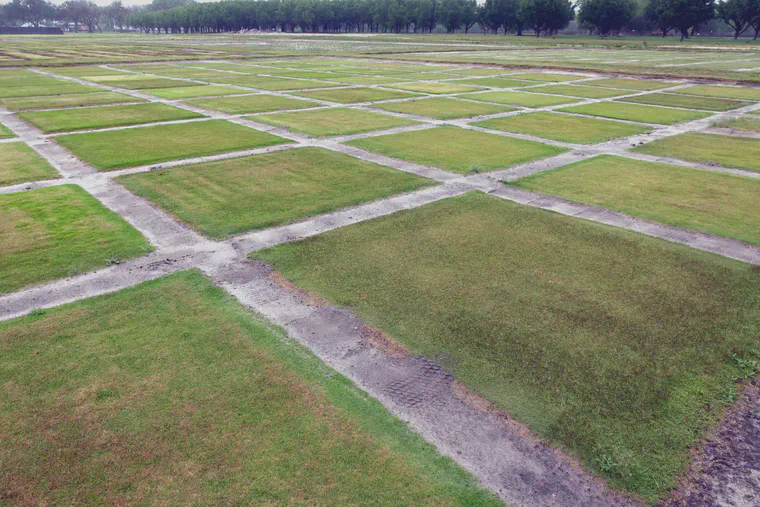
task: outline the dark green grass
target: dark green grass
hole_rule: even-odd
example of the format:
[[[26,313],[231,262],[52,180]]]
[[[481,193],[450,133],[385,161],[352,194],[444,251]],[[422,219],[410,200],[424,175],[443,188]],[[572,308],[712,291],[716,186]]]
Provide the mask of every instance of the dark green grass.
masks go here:
[[[145,100],[123,94],[112,92],[97,92],[93,93],[73,94],[36,97],[23,97],[0,99],[0,106],[15,112],[29,110],[44,109],[65,108],[87,106],[109,105],[123,103],[136,103],[145,102]]]
[[[323,137],[356,134],[419,124],[419,122],[385,114],[347,108],[329,108],[315,110],[277,113],[257,116],[251,118],[257,121],[287,128],[291,131],[317,137]]]
[[[487,103],[466,101],[445,97],[435,97],[414,100],[384,103],[372,106],[383,110],[433,118],[444,120],[462,118],[506,112],[515,110],[515,108]]]
[[[624,120],[655,124],[662,124],[666,125],[695,120],[707,117],[710,113],[695,111],[690,111],[654,106],[624,103],[620,102],[606,102],[563,108],[559,111]]]
[[[672,488],[691,457],[689,450],[737,392],[734,379],[752,372],[739,366],[744,359],[756,360],[760,327],[760,272],[745,264],[639,234],[508,202],[492,196],[472,193],[326,233],[300,242],[283,245],[256,253],[298,285],[356,313],[370,325],[382,329],[418,355],[444,358],[453,375],[551,442],[570,450],[612,482],[653,502]]]
[[[79,134],[71,134],[55,137],[56,141],[80,158],[100,170],[106,170],[150,164],[183,158],[196,157],[274,145],[287,142],[285,139],[222,120],[211,120],[180,124],[153,126],[111,131]]]
[[[122,126],[198,118],[203,118],[200,114],[159,103],[99,107],[95,109],[90,108],[21,113],[20,117],[48,133]]]
[[[151,251],[151,247],[145,238],[124,220],[76,185],[64,185],[54,187],[4,195],[0,195],[0,212],[4,218],[0,222],[0,278],[0,293],[11,292],[25,286],[69,276],[108,266],[110,262],[132,258]]]
[[[26,144],[22,142],[0,143],[0,185],[8,185],[25,182],[58,178],[59,174],[49,163]]]
[[[402,91],[397,91],[363,87],[341,89],[321,90],[299,93],[297,95],[307,98],[311,98],[340,103],[355,103],[376,101],[400,98],[414,97],[419,95]]]
[[[317,148],[303,148],[255,156],[120,177],[119,181],[136,194],[144,197],[208,236],[219,239],[251,230],[269,227],[400,193],[412,191],[434,183],[429,180],[340,154]]]
[[[317,106],[320,104],[304,100],[294,99],[275,95],[260,94],[240,96],[190,100],[188,103],[209,109],[224,112],[230,114],[271,112],[274,111],[299,109]]]
[[[211,97],[225,95],[232,95],[245,93],[245,90],[237,89],[231,87],[218,85],[202,85],[200,86],[191,86],[187,87],[181,86],[177,87],[154,89],[149,91],[150,94],[157,97],[171,100],[178,99],[184,99],[202,97]]]
[[[612,156],[599,156],[551,171],[537,174],[517,181],[513,185],[526,189],[557,195],[571,200],[615,210],[631,215],[679,227],[684,227],[716,235],[730,237],[760,246],[760,180],[727,174],[722,174],[674,165],[648,162]]]
[[[304,348],[287,339],[284,332],[254,317],[230,296],[194,270],[154,280],[112,295],[97,297],[0,324],[0,382],[5,387],[0,398],[0,460],[3,464],[5,498],[34,498],[35,503],[54,505],[95,505],[106,499],[118,505],[280,505],[289,503],[305,505],[500,505],[496,498],[478,487],[475,480],[353,385],[350,381],[328,368]]]
[[[445,126],[431,129],[374,137],[352,141],[347,144],[384,155],[425,165],[433,166],[448,171],[465,174],[500,169],[562,153],[564,149],[536,142],[507,137],[454,127]]]
[[[696,133],[685,133],[636,147],[634,151],[658,156],[678,158],[689,161],[708,164],[715,164],[726,167],[746,170],[760,173],[760,139],[746,138],[731,136]]]
[[[520,92],[514,91],[491,91],[479,93],[468,94],[467,97],[469,99],[495,103],[533,108],[537,108],[578,102],[579,99],[574,98],[542,94],[537,89],[535,93]]]
[[[475,123],[477,126],[509,132],[530,135],[569,143],[592,144],[651,131],[650,127],[599,119],[587,118],[548,112],[537,112],[514,116],[487,120]]]
[[[666,106],[715,111],[725,111],[750,105],[749,102],[719,98],[694,96],[688,95],[680,95],[665,93],[655,93],[653,94],[645,95],[623,99],[627,102],[654,105]]]

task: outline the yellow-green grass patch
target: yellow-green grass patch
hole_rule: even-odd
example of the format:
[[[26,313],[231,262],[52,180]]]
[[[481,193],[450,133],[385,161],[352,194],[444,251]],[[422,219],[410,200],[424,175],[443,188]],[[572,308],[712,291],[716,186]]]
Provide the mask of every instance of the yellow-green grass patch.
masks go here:
[[[421,82],[400,84],[396,85],[391,85],[388,87],[414,92],[418,92],[432,94],[447,94],[464,93],[479,90],[480,88],[471,86],[467,86],[451,83],[445,83],[425,82]]]
[[[140,103],[146,100],[119,93],[106,91],[107,92],[101,92],[34,97],[23,97],[0,99],[0,106],[14,112],[30,110],[66,108],[89,106],[108,105],[124,103]]]
[[[626,488],[653,503],[672,488],[692,457],[690,451],[736,393],[736,379],[754,374],[760,318],[760,272],[746,264],[632,232],[505,201],[495,196],[471,193],[321,234],[302,242],[287,244],[255,253],[296,284],[358,314],[366,323],[389,334],[416,354],[431,358],[444,357],[452,375],[549,441],[570,450],[616,486]]]
[[[621,100],[628,102],[643,104],[664,106],[715,111],[725,111],[738,108],[749,105],[749,102],[711,97],[705,97],[686,95],[680,95],[665,93],[656,93],[652,94],[626,98]]]
[[[493,104],[466,101],[444,97],[434,97],[404,101],[384,103],[373,106],[388,111],[435,118],[440,120],[471,117],[513,111],[515,108]]]
[[[486,87],[503,88],[512,88],[528,86],[534,86],[538,84],[534,81],[514,79],[507,77],[487,77],[485,78],[475,78],[471,79],[457,80],[456,83],[462,83]]]
[[[353,103],[368,102],[401,98],[405,98],[419,96],[417,94],[400,91],[363,87],[341,89],[321,90],[299,93],[298,96],[340,103]]]
[[[676,85],[679,83],[646,80],[642,79],[622,78],[608,78],[606,79],[602,79],[590,81],[586,81],[582,84],[586,86],[596,86],[638,91],[648,91],[671,87]]]
[[[361,85],[384,84],[397,83],[397,82],[406,80],[408,78],[402,77],[393,78],[395,77],[375,76],[351,75],[347,75],[332,74],[332,77],[323,78],[324,81],[328,81],[338,83]]]
[[[48,162],[27,145],[22,142],[0,143],[0,185],[8,185],[39,180],[58,178],[59,174]]]
[[[20,113],[20,117],[47,133],[51,133],[122,126],[198,118],[203,118],[200,114],[159,103],[148,103],[145,104],[106,106],[96,108],[74,109]]]
[[[26,286],[82,273],[99,268],[104,268],[114,261],[132,258],[151,251],[150,245],[140,233],[115,213],[109,210],[80,187],[75,185],[63,185],[18,193],[0,195],[0,212],[4,218],[0,222],[0,271],[3,275],[0,279],[0,293],[12,292]]]
[[[289,142],[285,139],[222,120],[211,120],[188,123],[152,126],[110,131],[63,135],[55,138],[57,142],[86,162],[91,164],[100,170],[108,170],[157,163],[171,160],[211,155],[234,151],[264,147]]]
[[[695,85],[687,88],[672,91],[671,93],[686,94],[703,96],[745,100],[754,101],[760,101],[760,88],[719,86],[713,85]]]
[[[467,99],[477,100],[508,105],[513,105],[534,108],[544,107],[578,102],[579,100],[574,98],[536,93],[501,91],[487,91],[489,92],[476,93],[467,95]]]
[[[185,87],[202,86],[202,84],[188,81],[184,81],[165,78],[153,78],[143,76],[145,79],[133,79],[109,82],[107,85],[132,90],[147,90],[163,88],[174,88],[180,86]]]
[[[36,85],[26,86],[17,86],[4,88],[0,87],[0,98],[27,97],[33,97],[57,95],[86,93],[93,92],[97,92],[102,91],[98,88],[76,83],[67,83],[63,82],[63,84],[48,85],[34,86]]]
[[[657,156],[671,157],[704,164],[714,164],[730,168],[742,169],[755,172],[760,172],[760,139],[698,133],[687,133],[666,138],[636,147],[634,151]]]
[[[245,87],[272,91],[293,90],[298,90],[316,88],[324,88],[337,86],[336,83],[305,80],[289,79],[281,78],[256,76],[253,75],[249,76],[238,76],[208,79],[209,81]]]
[[[186,102],[192,105],[231,114],[271,112],[275,111],[300,109],[319,106],[318,103],[274,95],[266,94],[254,94],[254,95],[190,100]]]
[[[267,114],[253,117],[254,120],[277,126],[285,127],[291,131],[317,137],[348,135],[420,124],[418,122],[385,114],[346,108],[327,108],[313,110]]]
[[[548,112],[538,112],[527,114],[486,120],[473,124],[481,127],[514,133],[523,134],[569,143],[592,144],[651,131],[652,129],[646,126],[599,119],[588,118]]]
[[[645,219],[716,235],[730,237],[760,246],[760,180],[745,177],[700,170],[676,165],[656,163],[606,155],[582,161],[554,170],[533,175],[512,183],[521,188],[551,194],[579,202],[603,207]]]
[[[11,130],[4,126],[4,125],[0,124],[0,139],[7,139],[16,137],[16,136]]]
[[[133,192],[156,204],[195,229],[213,238],[222,239],[235,234],[284,224],[297,220],[405,192],[409,192],[435,183],[430,180],[341,154],[318,148],[303,148],[228,160],[119,177],[118,180]]]
[[[707,117],[710,113],[652,106],[617,102],[604,102],[563,108],[559,111],[624,120],[646,123],[666,125],[695,120]]]
[[[157,97],[171,100],[178,99],[185,99],[203,97],[212,97],[226,95],[233,95],[246,93],[246,90],[236,89],[228,86],[214,85],[200,85],[202,86],[177,87],[154,89],[149,91],[150,94]]]
[[[597,99],[614,97],[624,95],[630,92],[599,87],[594,87],[579,85],[563,84],[543,86],[532,90],[534,91],[550,94],[562,95],[583,98]]]
[[[0,456],[6,476],[3,495],[17,498],[32,492],[35,502],[53,505],[93,505],[107,498],[116,504],[273,505],[296,503],[332,505],[404,504],[409,505],[502,505],[495,496],[479,488],[473,477],[447,459],[344,377],[325,367],[312,353],[288,339],[283,331],[256,317],[194,269],[165,277],[113,294],[92,298],[0,324],[0,377],[5,393],[0,399]]]
[[[560,82],[573,81],[587,78],[587,76],[563,74],[556,73],[531,72],[527,73],[510,74],[510,78],[529,80],[529,81],[550,82]]]
[[[387,156],[430,166],[457,173],[473,173],[500,169],[562,153],[564,149],[540,143],[476,131],[446,126],[431,129],[379,136],[352,141],[347,144]]]

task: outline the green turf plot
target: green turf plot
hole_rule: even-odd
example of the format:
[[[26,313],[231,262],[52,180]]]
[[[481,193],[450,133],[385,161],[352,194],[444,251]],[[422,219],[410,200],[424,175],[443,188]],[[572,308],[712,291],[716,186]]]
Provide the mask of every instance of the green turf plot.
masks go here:
[[[160,206],[184,222],[210,237],[219,239],[252,230],[275,226],[323,213],[404,192],[409,192],[434,183],[430,180],[319,148],[302,148],[267,154],[120,177],[118,180],[133,192]]]
[[[540,173],[517,181],[513,185],[530,190],[557,195],[575,201],[611,209],[634,216],[679,227],[684,227],[720,236],[727,236],[760,246],[760,180],[668,164],[654,163],[613,156],[599,156],[551,171]]]
[[[528,86],[534,86],[538,84],[534,81],[514,79],[507,77],[486,77],[484,78],[479,78],[459,80],[455,81],[457,83],[468,84],[486,87],[503,88],[512,88]]]
[[[648,91],[671,87],[676,85],[679,83],[646,80],[642,79],[622,78],[609,78],[603,79],[589,81],[582,83],[586,86],[593,86],[615,88],[637,91]]]
[[[6,393],[0,398],[0,459],[9,480],[4,482],[4,497],[19,498],[33,490],[35,503],[54,505],[94,505],[106,498],[117,505],[281,505],[285,504],[344,505],[433,505],[492,506],[503,505],[495,496],[478,487],[476,480],[395,418],[378,403],[267,322],[262,321],[197,271],[185,271],[108,295],[88,299],[0,324],[0,380]]]
[[[112,106],[105,106],[97,108],[73,109],[22,113],[18,116],[39,128],[44,132],[49,133],[132,125],[197,118],[203,118],[200,114],[159,103]]]
[[[760,133],[760,118],[744,117],[734,119],[714,124],[713,127],[728,128],[741,131],[756,132]]]
[[[550,85],[532,89],[532,91],[550,94],[561,95],[583,98],[597,99],[614,97],[624,95],[630,92],[599,87],[592,87],[579,85],[565,84],[558,84],[556,85]]]
[[[109,84],[113,82],[130,81],[143,81],[147,79],[159,79],[152,76],[148,76],[141,74],[137,74],[122,72],[107,74],[103,75],[89,76],[81,78],[95,83]]]
[[[390,85],[389,87],[402,90],[432,94],[450,94],[470,92],[480,90],[480,88],[471,86],[467,86],[451,83],[419,82],[414,83],[410,83],[394,85]]]
[[[58,178],[59,174],[51,165],[31,148],[23,142],[0,143],[0,185],[8,185],[25,182]]]
[[[68,67],[58,67],[53,69],[55,74],[64,76],[81,78],[85,79],[92,76],[113,75],[114,71],[113,69],[96,66],[72,66]]]
[[[656,93],[652,94],[621,99],[627,102],[654,105],[714,111],[725,111],[738,108],[749,105],[749,102],[710,97],[703,97],[687,95],[680,95],[665,93]]]
[[[100,170],[106,170],[150,164],[185,158],[197,157],[274,145],[287,142],[285,139],[222,120],[209,120],[196,122],[144,127],[110,131],[63,135],[55,138],[57,142],[69,150],[75,155]]]
[[[320,80],[326,78],[335,77],[335,73],[327,72],[302,70],[280,70],[264,68],[255,72],[255,74],[270,75],[277,77],[285,77],[303,79],[316,79]]]
[[[421,116],[425,116],[443,120],[469,117],[514,111],[514,108],[499,105],[467,101],[443,97],[427,98],[379,104],[373,107],[389,111]]]
[[[326,90],[321,90],[299,93],[298,96],[340,103],[355,103],[368,102],[401,98],[405,98],[419,96],[417,94],[400,91],[363,87]]]
[[[378,85],[396,83],[408,79],[404,77],[392,78],[394,77],[374,76],[352,75],[345,74],[345,75],[332,74],[333,77],[325,78],[322,80],[338,83],[361,85],[371,85],[375,84]]]
[[[0,99],[20,97],[33,97],[57,95],[89,93],[103,91],[98,88],[76,83],[71,83],[61,82],[64,84],[46,85],[37,86],[33,85],[27,86],[0,87]]]
[[[233,95],[246,93],[246,91],[226,86],[214,85],[202,85],[200,86],[181,87],[169,88],[153,89],[149,91],[150,94],[157,97],[170,100],[196,98],[201,97],[211,97],[227,95]]]
[[[537,112],[528,114],[486,120],[473,124],[481,127],[515,133],[523,134],[570,143],[587,144],[598,143],[651,131],[652,129],[646,126],[605,120],[588,118],[548,112]]]
[[[485,67],[483,68],[461,68],[451,69],[451,72],[464,76],[471,76],[475,77],[480,76],[485,76],[485,77],[498,75],[508,73],[513,71],[501,68],[491,68]]]
[[[577,102],[579,99],[536,93],[501,91],[489,91],[480,93],[468,94],[467,99],[477,100],[508,105],[512,105],[535,108],[566,104]]]
[[[654,142],[639,146],[633,150],[651,155],[677,158],[689,161],[708,164],[716,164],[724,167],[740,169],[756,172],[760,172],[760,139],[746,138],[732,136],[695,133],[687,133],[665,138]]]
[[[0,195],[0,213],[4,217],[0,222],[0,271],[3,275],[0,279],[0,293],[7,293],[28,285],[70,276],[95,269],[107,267],[111,262],[132,258],[150,251],[151,247],[145,238],[118,215],[109,210],[77,185],[64,185],[17,193]]]
[[[416,70],[412,70],[410,69],[409,73],[405,74],[405,79],[421,80],[425,80],[434,81],[441,80],[452,79],[460,77],[459,75],[451,73],[431,72],[416,72]]]
[[[554,73],[532,72],[509,75],[516,79],[520,79],[532,81],[547,82],[562,82],[573,81],[587,78],[587,76]]]
[[[420,124],[418,122],[385,114],[346,108],[329,108],[315,110],[277,113],[252,117],[253,120],[287,128],[291,131],[315,137],[323,137],[355,134]]]
[[[301,90],[317,88],[325,88],[338,86],[336,83],[304,80],[290,79],[271,77],[252,76],[238,76],[209,79],[213,82],[245,87],[272,91]]]
[[[91,93],[47,96],[37,97],[23,97],[0,99],[0,106],[14,112],[30,110],[64,108],[91,106],[119,104],[122,103],[145,102],[145,100],[123,94],[112,92],[97,92]]]
[[[710,113],[695,111],[691,111],[661,107],[617,102],[606,102],[563,108],[559,110],[566,112],[646,123],[666,125],[695,120],[707,117]]]
[[[189,87],[198,86],[202,86],[202,84],[188,81],[182,81],[173,79],[157,78],[144,77],[144,79],[133,79],[117,81],[111,81],[107,83],[110,86],[126,89],[135,90],[148,90],[164,88]]]
[[[187,102],[192,105],[223,112],[230,114],[255,113],[300,109],[318,106],[320,105],[317,103],[274,95],[262,94],[217,98],[191,100]]]
[[[695,85],[687,88],[678,89],[668,93],[695,95],[710,97],[714,97],[755,101],[760,101],[760,88],[719,86],[709,85]]]
[[[673,486],[691,458],[690,449],[736,393],[735,379],[752,373],[760,328],[760,271],[738,262],[644,235],[505,201],[485,194],[471,193],[329,232],[298,242],[255,253],[300,287],[356,312],[363,320],[401,342],[412,354],[443,359],[453,375],[546,439],[567,448],[617,486],[624,487],[653,503]]]
[[[435,167],[457,173],[471,173],[501,169],[561,153],[564,149],[540,143],[453,127],[439,127],[431,129],[380,136],[351,141],[347,144],[395,158]]]
[[[16,137],[16,136],[11,130],[4,126],[4,125],[0,124],[0,139],[7,139]]]

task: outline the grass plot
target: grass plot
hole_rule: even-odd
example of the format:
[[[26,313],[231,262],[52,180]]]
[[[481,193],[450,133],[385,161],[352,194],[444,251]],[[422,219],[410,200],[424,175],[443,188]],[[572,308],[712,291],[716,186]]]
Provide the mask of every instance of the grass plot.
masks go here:
[[[497,91],[489,91],[480,93],[468,94],[467,97],[469,99],[502,104],[535,108],[566,104],[580,101],[574,98],[536,93],[519,92]]]
[[[317,103],[274,95],[264,94],[250,95],[202,99],[198,99],[187,101],[189,104],[230,114],[253,113],[258,113],[285,110],[293,110],[318,106],[320,104]]]
[[[56,84],[36,86],[32,85],[28,86],[16,86],[4,88],[0,85],[0,99],[20,97],[33,97],[57,95],[72,94],[77,94],[103,91],[96,87],[89,86],[76,83],[72,83],[61,81],[61,84]]]
[[[355,88],[321,90],[299,93],[297,95],[307,98],[311,98],[345,104],[352,103],[368,102],[419,96],[416,94],[406,92],[364,87],[357,87]]]
[[[157,89],[150,90],[150,94],[157,97],[171,100],[178,99],[184,99],[202,97],[210,97],[226,95],[233,95],[246,93],[245,90],[238,89],[227,86],[215,85],[203,85],[199,86],[191,86],[185,87],[183,86]]]
[[[592,144],[651,131],[650,127],[606,120],[587,118],[548,112],[538,112],[515,116],[485,120],[474,124],[481,127],[514,133],[530,135],[563,142],[583,144]]]
[[[474,173],[505,168],[522,163],[562,153],[564,149],[536,142],[507,137],[454,127],[439,127],[431,129],[380,136],[351,141],[347,144],[387,156],[430,166],[457,173]]]
[[[667,125],[699,119],[707,117],[710,113],[695,111],[691,111],[653,106],[616,102],[605,102],[564,108],[559,111],[624,120],[646,123]]]
[[[615,88],[626,90],[641,91],[649,91],[671,87],[679,84],[674,82],[651,81],[651,80],[627,78],[607,78],[598,80],[586,81],[582,84],[586,86],[593,86]]]
[[[513,111],[516,109],[507,106],[459,100],[454,98],[437,97],[385,103],[372,106],[388,111],[435,118],[440,120],[463,118]]]
[[[16,136],[11,130],[4,126],[4,125],[0,124],[0,139],[7,139],[16,137]]]
[[[454,81],[457,83],[462,83],[486,87],[501,88],[512,88],[528,86],[534,86],[538,84],[534,81],[512,79],[508,77],[489,77],[485,78],[477,78]]]
[[[395,85],[390,85],[389,87],[407,91],[434,94],[449,94],[462,93],[480,90],[480,88],[472,86],[468,86],[452,83],[446,83],[426,82],[422,82],[401,84]]]
[[[412,354],[444,358],[454,376],[550,441],[568,448],[614,483],[653,502],[672,487],[690,458],[689,449],[735,393],[735,378],[748,374],[741,361],[755,359],[760,320],[760,272],[743,263],[646,236],[516,204],[485,194],[471,193],[255,253],[299,286],[353,311],[409,348]]]
[[[642,218],[680,227],[684,227],[716,235],[730,237],[760,246],[760,180],[727,174],[722,174],[669,164],[654,163],[613,156],[599,156],[551,171],[533,175],[512,183],[518,187],[556,195],[575,201],[599,206]]]
[[[92,106],[107,105],[125,103],[136,103],[145,102],[145,100],[114,92],[97,92],[95,93],[74,94],[36,97],[23,97],[0,99],[0,106],[14,112],[30,110],[80,107],[85,106]]]
[[[689,87],[673,91],[668,93],[695,95],[710,97],[715,97],[753,101],[760,101],[760,88],[719,86],[715,85],[694,85]]]
[[[674,107],[715,111],[725,111],[750,105],[748,102],[710,97],[703,97],[688,95],[682,95],[663,93],[656,93],[652,94],[622,99],[627,102]]]
[[[744,117],[734,119],[717,123],[712,126],[722,128],[728,128],[740,131],[753,132],[760,133],[760,118]]]
[[[346,108],[329,108],[325,109],[268,114],[252,117],[253,120],[287,128],[291,131],[317,137],[349,135],[394,128],[415,125],[419,122],[384,114]]]
[[[26,144],[22,142],[0,143],[0,185],[8,185],[25,182],[58,178],[59,174],[49,163]]]
[[[409,192],[431,184],[430,180],[318,148],[303,148],[206,164],[180,167],[165,171],[156,171],[120,177],[119,181],[132,191],[158,205],[201,232],[213,238],[222,238],[251,230],[269,227],[404,192]]]
[[[144,127],[110,131],[63,135],[55,138],[57,142],[83,160],[101,170],[105,170],[149,164],[184,158],[197,157],[274,145],[289,141],[282,138],[222,120],[212,120],[187,123]]]
[[[575,97],[596,99],[616,97],[630,92],[606,88],[567,84],[547,85],[532,90],[549,94],[563,95]]]
[[[19,117],[40,128],[43,132],[51,133],[143,124],[166,121],[183,120],[203,117],[203,115],[159,103],[113,106],[107,106],[96,108],[74,109],[21,113]]]
[[[633,151],[659,156],[677,158],[693,162],[708,164],[715,164],[725,167],[760,172],[760,139],[746,138],[731,136],[696,133],[685,133],[636,147]]]
[[[10,292],[28,285],[65,277],[108,266],[110,262],[132,258],[150,251],[151,247],[145,238],[123,219],[105,207],[77,185],[64,185],[18,193],[0,195],[0,212],[4,218],[0,222],[0,271],[3,275],[0,279],[0,293]]]
[[[307,505],[501,505],[497,499],[478,487],[473,478],[435,450],[341,376],[329,370],[307,350],[285,339],[283,332],[253,317],[235,300],[194,270],[159,279],[110,295],[85,300],[22,319],[0,323],[0,380],[7,394],[0,398],[0,460],[3,464],[5,498],[34,498],[35,503],[51,505],[95,505],[105,498],[117,505],[280,505],[289,503]]]

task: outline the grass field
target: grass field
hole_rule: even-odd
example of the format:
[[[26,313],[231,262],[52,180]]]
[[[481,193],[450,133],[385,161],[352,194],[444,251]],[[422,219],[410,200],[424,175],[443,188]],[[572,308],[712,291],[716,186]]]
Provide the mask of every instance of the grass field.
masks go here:
[[[760,118],[743,117],[732,120],[721,122],[714,124],[715,127],[724,127],[742,131],[755,132],[760,133]]]
[[[408,98],[418,96],[417,94],[401,91],[386,90],[373,88],[358,87],[356,88],[321,90],[299,93],[297,95],[307,98],[311,98],[340,103],[354,103],[369,102],[401,98]]]
[[[187,101],[189,104],[230,114],[253,113],[258,113],[285,110],[293,110],[318,106],[319,104],[312,102],[273,95],[263,94],[202,99],[196,99]]]
[[[498,500],[478,487],[474,479],[436,451],[343,377],[326,368],[309,352],[285,339],[284,333],[257,319],[199,273],[190,270],[113,294],[86,300],[37,315],[0,324],[0,381],[7,388],[0,400],[0,456],[7,479],[3,495],[52,504],[97,504],[106,496],[117,504],[340,504],[401,503],[411,505],[500,505]]]
[[[150,90],[150,94],[157,97],[171,100],[195,98],[200,97],[211,97],[225,95],[234,95],[246,92],[243,90],[226,86],[216,85],[202,85],[200,86],[182,86]]]
[[[512,183],[521,188],[560,196],[571,200],[619,211],[633,216],[721,236],[730,237],[760,246],[760,181],[755,179],[694,169],[675,165],[654,163],[612,156],[599,156],[552,171],[536,174]]]
[[[38,180],[44,180],[58,178],[59,174],[49,163],[23,142],[13,142],[0,144],[0,185],[7,185]]]
[[[736,87],[705,85],[694,85],[692,86],[673,91],[670,93],[676,93],[693,95],[710,97],[714,97],[745,100],[754,101],[760,101],[760,88]]]
[[[594,99],[601,98],[609,98],[624,95],[631,92],[600,87],[558,84],[556,85],[543,86],[539,88],[534,88],[533,91],[559,95],[563,95],[581,98],[590,98]]]
[[[442,97],[427,98],[378,104],[373,107],[388,111],[435,118],[440,120],[463,118],[507,112],[515,110],[514,108],[493,104],[478,102],[464,101],[453,98]]]
[[[124,220],[76,185],[64,185],[0,196],[0,210],[5,218],[0,223],[0,270],[4,274],[0,279],[0,295],[28,285],[70,276],[106,266],[110,263],[135,257],[148,252],[151,248],[146,239]]]
[[[100,170],[107,170],[155,163],[184,158],[197,157],[274,145],[287,142],[284,138],[257,131],[222,120],[211,120],[199,122],[154,126],[111,131],[64,135],[57,137],[56,141],[80,158]],[[157,138],[161,138],[161,143],[152,142]]]
[[[202,118],[202,115],[159,103],[149,103],[147,104],[123,105],[100,107],[96,112],[89,108],[20,113],[19,117],[40,128],[43,132],[52,133],[122,126],[198,118]]]
[[[483,78],[476,78],[465,80],[457,80],[456,83],[470,84],[479,86],[499,88],[512,88],[528,86],[534,86],[538,83],[534,81],[514,79],[507,77],[485,77]]]
[[[434,183],[429,180],[340,154],[317,148],[303,148],[206,164],[189,166],[120,177],[119,181],[132,191],[158,205],[201,232],[213,238],[223,238],[244,232],[283,224],[318,214],[403,192],[409,192]]]
[[[546,112],[533,113],[501,118],[491,119],[475,123],[475,125],[486,128],[521,134],[525,134],[569,143],[592,144],[651,131],[650,127],[632,124]]]
[[[699,119],[709,116],[709,113],[683,110],[653,106],[633,104],[618,102],[607,102],[568,107],[559,110],[561,111],[615,119],[655,124],[667,125]]]
[[[665,93],[657,93],[655,94],[626,98],[625,101],[643,104],[655,105],[713,111],[725,111],[750,105],[749,102],[710,97],[702,97],[687,95],[680,95]]]
[[[348,108],[329,108],[306,111],[286,112],[255,116],[253,120],[287,128],[294,132],[316,137],[324,137],[356,134],[418,124],[418,122],[388,115]]]
[[[76,94],[101,91],[98,88],[85,85],[61,81],[60,84],[43,85],[37,86],[33,85],[25,86],[0,87],[0,99],[22,97],[45,96],[71,94]]]
[[[4,126],[4,125],[0,124],[0,139],[7,139],[16,137],[16,136],[11,130]]]
[[[543,82],[563,82],[579,80],[584,78],[584,76],[554,73],[534,72],[527,72],[523,73],[511,74],[510,76],[516,79],[520,79]]]
[[[256,253],[293,282],[359,314],[366,322],[388,333],[416,354],[445,358],[455,376],[554,444],[569,448],[594,469],[605,463],[605,476],[612,482],[653,501],[674,485],[689,456],[689,448],[729,400],[741,368],[731,357],[749,357],[757,345],[760,272],[746,265],[645,236],[503,201],[497,197],[471,193]]]
[[[89,106],[109,105],[113,104],[145,102],[144,100],[127,95],[111,92],[94,92],[96,93],[73,94],[35,97],[23,97],[0,99],[0,106],[14,112],[21,111],[42,109],[67,108]]]
[[[760,139],[743,138],[731,136],[704,134],[699,133],[686,133],[656,141],[648,144],[637,147],[633,150],[652,155],[678,158],[693,162],[718,165],[730,168],[742,169],[756,172],[760,172]]]
[[[352,141],[347,144],[387,156],[426,165],[461,174],[483,172],[507,167],[561,153],[564,149],[535,142],[453,127],[439,127],[431,129],[380,136]]]
[[[574,98],[536,93],[497,91],[468,94],[467,97],[469,99],[501,104],[534,108],[566,104],[580,101]]]
[[[390,85],[389,87],[407,91],[434,94],[452,94],[470,92],[480,90],[480,87],[462,85],[455,83],[444,83],[422,82],[416,83],[409,83],[394,85]]]
[[[622,78],[606,78],[596,80],[586,81],[582,84],[586,86],[594,86],[614,88],[636,91],[648,91],[671,87],[679,83],[671,82],[663,82],[640,79]]]

